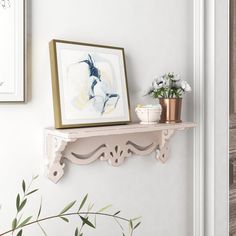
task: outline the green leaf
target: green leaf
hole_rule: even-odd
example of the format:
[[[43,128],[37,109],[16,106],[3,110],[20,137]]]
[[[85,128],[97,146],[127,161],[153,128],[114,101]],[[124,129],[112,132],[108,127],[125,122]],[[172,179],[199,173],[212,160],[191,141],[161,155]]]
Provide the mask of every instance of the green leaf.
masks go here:
[[[33,175],[33,180],[35,180],[40,176],[38,175],[34,176]]]
[[[42,199],[41,197],[40,205],[37,216],[37,221],[39,218],[41,213],[42,207]]]
[[[39,226],[41,230],[44,235],[45,236],[47,236],[47,234],[43,227],[42,227],[40,223],[38,223],[38,227]]]
[[[16,200],[16,205],[17,211],[19,211],[20,203],[20,195],[18,193]]]
[[[18,213],[23,209],[27,202],[27,199],[25,199],[20,205],[18,209],[17,208]]]
[[[69,219],[68,219],[65,217],[60,217],[62,220],[68,223],[69,223]]]
[[[12,222],[12,230],[15,230],[17,226],[17,219],[15,217]]]
[[[94,206],[94,204],[90,203],[88,207],[88,211],[91,211]]]
[[[76,202],[77,201],[74,201],[70,203],[60,212],[60,215],[63,214],[73,207]]]
[[[85,224],[93,228],[95,228],[95,227],[88,219],[81,216],[80,217],[82,221],[84,225]]]
[[[133,221],[133,222],[141,219],[143,217],[137,217],[130,220]]]
[[[20,222],[23,216],[23,214],[21,214],[21,215],[17,220],[17,222]]]
[[[88,197],[88,194],[86,194],[86,195],[83,199],[80,205],[78,212],[81,210],[85,203]]]
[[[74,236],[79,236],[78,226],[75,231]]]
[[[17,227],[20,228],[26,225],[32,218],[32,216],[31,216],[27,218]]]
[[[78,236],[83,236],[83,233],[82,233]]]
[[[17,234],[17,236],[22,236],[23,230],[21,229]]]
[[[97,224],[96,214],[94,217],[94,223],[95,229]]]
[[[131,219],[129,222],[129,224],[131,229],[133,230],[133,223]]]
[[[37,189],[33,190],[30,192],[25,195],[28,196],[38,191],[40,189]]]
[[[122,225],[118,220],[118,219],[114,217],[114,219],[121,229],[123,233],[124,229]]]
[[[103,212],[112,207],[112,205],[110,204],[100,209],[98,212],[99,213]]]
[[[138,223],[134,226],[134,231],[137,227],[138,229],[138,226],[142,223],[140,222]]]
[[[114,216],[118,215],[121,211],[117,211],[119,212],[114,213]]]
[[[22,184],[22,188],[24,193],[25,193],[26,187],[25,181],[23,179]]]

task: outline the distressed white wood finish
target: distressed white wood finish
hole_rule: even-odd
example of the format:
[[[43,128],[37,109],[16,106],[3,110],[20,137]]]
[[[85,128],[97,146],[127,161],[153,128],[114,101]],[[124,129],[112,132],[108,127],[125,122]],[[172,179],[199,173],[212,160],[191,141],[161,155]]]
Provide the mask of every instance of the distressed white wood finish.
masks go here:
[[[49,128],[45,130],[45,154],[47,161],[47,175],[49,179],[56,183],[61,179],[64,173],[65,159],[67,159],[75,164],[82,165],[90,164],[98,159],[109,162],[113,166],[118,166],[122,164],[126,158],[135,155],[145,156],[156,150],[157,151],[156,158],[160,160],[163,164],[168,158],[168,142],[169,140],[176,130],[182,130],[195,127],[196,123],[185,123],[173,124],[167,124],[145,125],[135,124],[114,126],[70,129],[60,129],[60,130]]]

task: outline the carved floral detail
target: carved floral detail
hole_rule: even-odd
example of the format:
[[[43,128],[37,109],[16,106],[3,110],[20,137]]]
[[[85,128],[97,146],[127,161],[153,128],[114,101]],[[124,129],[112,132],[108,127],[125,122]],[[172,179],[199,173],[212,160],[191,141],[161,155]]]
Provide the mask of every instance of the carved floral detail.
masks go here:
[[[56,183],[59,181],[64,174],[64,169],[65,165],[64,161],[63,152],[69,142],[73,142],[77,140],[75,139],[63,139],[58,137],[54,137],[50,135],[47,135],[46,142],[46,153],[48,162],[47,163],[47,167],[48,171],[47,175],[49,179]],[[48,149],[50,149],[50,155]]]
[[[136,155],[144,156],[149,154],[156,150],[157,152],[156,158],[160,160],[163,163],[165,163],[168,157],[168,142],[170,138],[173,134],[174,130],[162,130],[159,136],[150,136],[148,140],[149,144],[147,145],[140,145],[140,141],[138,142],[135,138],[135,136],[124,138],[114,140],[109,137],[102,140],[103,143],[97,146],[94,150],[90,150],[90,145],[88,145],[88,152],[82,154],[72,150],[69,152],[65,152],[65,151],[69,144],[80,140],[78,139],[64,139],[56,136],[48,135],[48,141],[46,141],[49,146],[50,152],[46,150],[48,162],[47,167],[48,171],[47,175],[49,179],[56,183],[59,181],[64,174],[65,163],[64,160],[67,159],[75,164],[82,165],[86,165],[91,163],[99,159],[103,161],[106,161],[113,166],[120,166],[124,162],[126,158]]]
[[[77,164],[86,165],[84,164],[89,164],[100,158],[100,160],[104,161],[108,161],[112,166],[119,166],[124,162],[125,158],[127,158],[134,154],[139,155],[147,155],[154,151],[157,147],[157,144],[153,143],[153,142],[150,144],[146,146],[142,146],[137,144],[132,141],[127,141],[121,142],[118,146],[117,144],[110,141],[106,140],[106,143],[99,146],[94,150],[86,154],[79,154],[72,152],[71,151],[71,156],[65,157],[74,163]]]
[[[168,157],[168,150],[169,150],[168,146],[168,142],[171,137],[174,133],[174,130],[163,130],[162,133],[162,141],[157,152],[157,159],[158,159],[163,163],[165,163],[167,161]]]
[[[124,163],[125,159],[135,155],[146,156],[156,150],[156,158],[164,164],[168,158],[168,144],[170,139],[176,130],[180,130],[184,128],[184,125],[176,125],[175,129],[168,129],[156,130],[148,129],[148,131],[141,132],[121,133],[116,130],[112,130],[108,132],[114,132],[115,134],[104,135],[98,136],[95,128],[94,135],[89,137],[90,133],[83,134],[74,132],[63,132],[47,130],[45,142],[46,146],[45,154],[47,162],[47,177],[55,183],[59,181],[64,174],[65,160],[67,160],[75,164],[82,165],[87,165],[97,160],[106,161],[113,166],[119,166]],[[143,127],[147,129],[144,125],[137,128],[141,129]],[[81,129],[81,133],[85,130]]]

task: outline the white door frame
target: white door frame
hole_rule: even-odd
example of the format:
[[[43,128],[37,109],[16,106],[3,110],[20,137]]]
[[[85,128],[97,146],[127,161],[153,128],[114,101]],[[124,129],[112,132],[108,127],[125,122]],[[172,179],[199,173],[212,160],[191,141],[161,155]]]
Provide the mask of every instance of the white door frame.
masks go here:
[[[194,55],[194,116],[194,120],[198,125],[195,130],[194,137],[194,158],[193,179],[194,183],[193,190],[194,191],[193,198],[194,196],[193,203],[194,203],[193,208],[194,215],[193,216],[193,228],[194,236],[204,236],[204,140],[204,128],[205,124],[204,119],[204,59],[204,0],[194,0]]]
[[[229,57],[228,53],[229,45],[229,0],[194,0],[194,82],[195,94],[194,92],[195,110],[194,117],[199,126],[195,131],[194,144],[194,236],[228,236],[229,217],[228,204],[228,159],[228,127],[229,118],[228,99],[229,91],[228,87],[229,81]]]

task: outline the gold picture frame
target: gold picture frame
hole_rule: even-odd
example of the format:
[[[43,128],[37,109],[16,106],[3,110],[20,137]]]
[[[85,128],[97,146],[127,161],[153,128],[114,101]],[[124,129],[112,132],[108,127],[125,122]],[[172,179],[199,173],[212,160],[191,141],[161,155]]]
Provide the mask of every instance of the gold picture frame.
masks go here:
[[[51,68],[52,86],[54,113],[55,128],[70,128],[94,126],[122,124],[126,124],[130,122],[130,104],[128,90],[127,75],[125,61],[125,55],[124,48],[118,47],[92,44],[53,39],[49,44]]]

